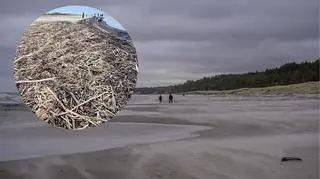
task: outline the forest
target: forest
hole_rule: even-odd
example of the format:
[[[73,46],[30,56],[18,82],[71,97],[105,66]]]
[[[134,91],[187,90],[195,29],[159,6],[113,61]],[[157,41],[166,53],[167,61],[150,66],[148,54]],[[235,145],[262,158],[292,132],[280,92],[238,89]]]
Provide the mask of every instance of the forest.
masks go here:
[[[319,81],[319,63],[320,57],[316,60],[312,61],[307,61],[299,63],[293,62],[287,63],[279,67],[274,68],[261,71],[251,72],[239,74],[225,74],[209,77],[205,77],[201,79],[192,81],[193,80],[189,80],[182,84],[174,85],[170,86],[156,87],[152,87],[136,88],[134,93],[143,94],[150,94],[179,93],[191,91],[200,91],[215,90],[215,91],[236,89],[243,88],[264,87],[280,85],[285,85],[294,84],[312,81]]]

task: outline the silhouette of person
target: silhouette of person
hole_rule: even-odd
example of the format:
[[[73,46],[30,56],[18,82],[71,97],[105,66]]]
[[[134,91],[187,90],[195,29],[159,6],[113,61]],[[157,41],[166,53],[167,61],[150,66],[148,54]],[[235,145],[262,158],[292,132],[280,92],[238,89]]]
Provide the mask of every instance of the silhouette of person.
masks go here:
[[[169,99],[169,103],[173,103],[173,96],[170,92]]]
[[[159,98],[159,103],[162,103],[162,95],[160,95]]]
[[[84,17],[84,13],[82,13],[82,20]]]

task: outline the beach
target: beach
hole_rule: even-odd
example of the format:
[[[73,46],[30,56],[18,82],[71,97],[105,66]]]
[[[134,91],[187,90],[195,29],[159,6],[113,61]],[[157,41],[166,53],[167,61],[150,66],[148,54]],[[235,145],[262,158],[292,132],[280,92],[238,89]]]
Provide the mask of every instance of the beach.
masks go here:
[[[36,19],[36,22],[43,22],[58,21],[62,21],[77,22],[81,20],[82,20],[82,16],[81,15],[73,14],[67,14],[57,15],[45,14]]]
[[[300,95],[267,95],[251,96],[229,95],[174,95],[174,104],[169,104],[165,94],[163,104],[158,104],[157,95],[133,95],[127,106],[119,115],[102,127],[79,131],[65,131],[61,129],[54,129],[35,119],[33,114],[19,105],[3,105],[0,109],[0,142],[0,179],[51,179],[55,178],[80,179],[93,179],[108,178],[123,179],[127,178],[134,179],[160,178],[177,179],[284,179],[319,179],[318,169],[319,165],[319,94],[302,94]],[[281,162],[281,157],[300,157],[302,161]]]

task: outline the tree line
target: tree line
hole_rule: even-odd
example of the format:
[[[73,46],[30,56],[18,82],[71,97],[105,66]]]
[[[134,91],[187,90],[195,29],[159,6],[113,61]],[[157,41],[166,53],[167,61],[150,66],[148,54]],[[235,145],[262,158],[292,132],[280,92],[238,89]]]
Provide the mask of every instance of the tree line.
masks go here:
[[[279,85],[286,85],[306,82],[313,81],[319,81],[319,59],[309,62],[307,61],[299,63],[293,62],[284,64],[282,66],[258,72],[259,71],[240,74],[224,74],[216,76],[209,77],[205,77],[201,79],[193,81],[189,80],[182,84],[162,87],[154,87],[136,88],[134,93],[145,94],[174,93],[179,93],[191,91],[195,91],[218,90],[216,91],[244,88],[263,87]]]

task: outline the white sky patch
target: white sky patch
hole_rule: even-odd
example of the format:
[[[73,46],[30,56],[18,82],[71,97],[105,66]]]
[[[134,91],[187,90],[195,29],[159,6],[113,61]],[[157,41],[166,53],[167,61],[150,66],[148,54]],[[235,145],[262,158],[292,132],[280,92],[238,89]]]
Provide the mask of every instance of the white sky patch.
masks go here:
[[[160,69],[152,72],[150,72],[140,73],[138,79],[137,87],[144,87],[163,86],[181,84],[187,81],[188,80],[197,80],[202,78],[206,76],[206,77],[213,76],[221,74],[222,73],[216,72],[218,73],[194,73],[182,72],[170,73],[166,73],[166,70],[162,70]]]

